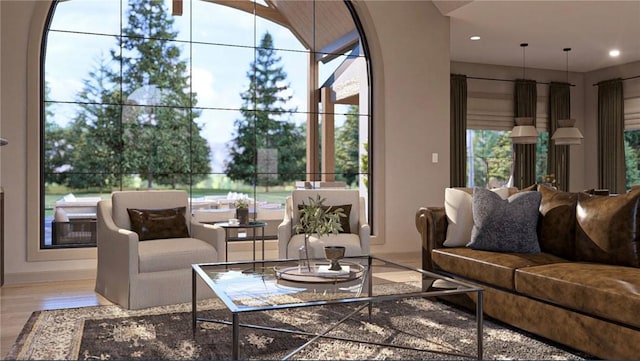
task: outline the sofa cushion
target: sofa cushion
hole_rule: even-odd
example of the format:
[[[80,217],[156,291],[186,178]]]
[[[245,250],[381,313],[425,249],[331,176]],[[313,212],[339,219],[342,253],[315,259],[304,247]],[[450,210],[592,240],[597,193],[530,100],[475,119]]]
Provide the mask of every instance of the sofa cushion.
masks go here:
[[[577,225],[576,232],[576,260],[619,265],[636,267],[640,265],[638,251],[639,243],[637,237],[638,228],[637,219],[638,214],[637,210],[640,197],[640,187],[625,194],[614,196],[593,196],[585,194],[579,194],[576,214]]]
[[[174,207],[176,208],[158,209],[144,209],[128,208],[127,211],[130,218],[131,230],[137,233],[140,241],[169,238],[182,238],[189,237],[189,231],[187,226],[185,217],[186,207]]]
[[[570,262],[527,267],[516,270],[515,279],[515,286],[517,291],[528,296],[544,300],[583,312],[596,315],[640,328],[640,268],[625,267],[611,265],[575,262]]]
[[[561,262],[566,262],[566,260],[556,256],[544,253],[527,254],[523,253],[510,253],[492,252],[461,247],[459,248],[446,248],[434,249],[431,254],[434,264],[441,270],[496,286],[502,288],[512,290],[514,289],[514,273],[517,268],[535,265],[547,264]]]
[[[470,241],[467,246],[474,249],[503,252],[538,253],[540,249],[537,233],[537,226],[541,196],[539,192],[519,192],[504,200],[498,195],[485,189],[476,187],[473,198],[473,216],[474,224]]]
[[[540,185],[538,189],[541,194],[539,229],[539,242],[541,251],[549,253],[571,260],[575,260],[575,244],[576,214],[576,207],[578,199],[578,193],[560,191],[554,188],[544,185]]]
[[[446,238],[443,245],[447,247],[458,247],[466,245],[471,238],[471,233],[474,225],[472,209],[472,200],[473,188],[445,188],[445,210],[447,217],[448,225],[447,227]],[[508,199],[510,192],[510,188],[496,188],[490,190],[497,194],[503,199]]]
[[[193,238],[171,238],[167,239],[157,239],[138,243],[139,263],[139,273],[165,271],[179,269],[190,269],[192,264],[203,263],[217,262],[217,252],[215,247],[205,241]]]

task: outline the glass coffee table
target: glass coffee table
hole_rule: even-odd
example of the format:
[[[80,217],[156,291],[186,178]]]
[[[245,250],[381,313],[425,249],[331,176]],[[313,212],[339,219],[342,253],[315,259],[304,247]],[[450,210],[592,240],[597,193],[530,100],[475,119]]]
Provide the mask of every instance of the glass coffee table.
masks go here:
[[[319,338],[326,338],[394,347],[407,347],[390,344],[370,342],[354,339],[329,336],[330,331],[356,314],[368,308],[368,317],[372,319],[372,304],[407,299],[466,294],[475,294],[476,304],[475,316],[476,320],[477,350],[475,355],[457,354],[453,356],[483,359],[483,292],[482,288],[441,275],[397,263],[374,256],[343,257],[340,261],[341,271],[328,271],[329,260],[312,260],[312,268],[301,268],[298,260],[271,260],[198,264],[192,265],[192,327],[195,338],[198,322],[214,322],[230,325],[232,334],[232,359],[237,360],[240,356],[239,344],[240,328],[248,328],[284,332],[309,336],[309,340],[284,358],[289,358]],[[336,304],[352,304],[356,306],[354,310],[327,327],[323,332],[315,333],[242,323],[240,319],[243,314],[284,309],[292,309],[317,306],[329,307]],[[231,315],[231,320],[217,320],[198,317],[196,292],[198,279],[202,280],[224,304]],[[447,288],[431,287],[435,281],[447,283]],[[429,315],[418,315],[425,318]],[[421,351],[437,351],[415,349]]]

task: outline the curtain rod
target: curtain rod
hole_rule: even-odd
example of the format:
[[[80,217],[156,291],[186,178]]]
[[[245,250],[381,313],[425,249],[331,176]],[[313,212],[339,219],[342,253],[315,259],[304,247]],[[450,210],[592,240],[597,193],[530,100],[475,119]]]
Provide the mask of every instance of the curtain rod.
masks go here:
[[[624,81],[633,79],[638,78],[640,78],[640,75],[635,75],[637,76],[626,77],[628,78],[623,78],[620,80]],[[598,84],[597,82],[596,84],[592,84],[592,86],[597,86]]]
[[[482,77],[466,76],[467,80],[468,79],[485,80],[494,81],[513,82],[516,82],[516,80],[512,79],[506,79],[492,78]],[[548,82],[540,82],[536,81],[536,84],[539,84],[548,85],[552,83]],[[575,85],[570,83],[569,85],[571,86],[575,86]]]

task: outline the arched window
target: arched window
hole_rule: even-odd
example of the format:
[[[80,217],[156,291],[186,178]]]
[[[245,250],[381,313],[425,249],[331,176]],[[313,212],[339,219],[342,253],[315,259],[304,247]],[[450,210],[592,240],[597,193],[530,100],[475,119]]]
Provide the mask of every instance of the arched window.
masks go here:
[[[191,212],[205,220],[215,219],[213,210],[228,207],[232,199],[245,196],[254,200],[253,218],[273,221],[267,235],[274,237],[286,197],[294,187],[338,184],[359,189],[371,205],[368,147],[370,143],[370,83],[366,45],[350,2],[326,1],[238,0],[234,2],[209,0],[147,0],[91,1],[69,0],[52,3],[42,47],[41,175],[40,249],[94,246],[95,242],[95,207],[97,200],[108,197],[113,190],[160,188],[186,189],[191,195]]]

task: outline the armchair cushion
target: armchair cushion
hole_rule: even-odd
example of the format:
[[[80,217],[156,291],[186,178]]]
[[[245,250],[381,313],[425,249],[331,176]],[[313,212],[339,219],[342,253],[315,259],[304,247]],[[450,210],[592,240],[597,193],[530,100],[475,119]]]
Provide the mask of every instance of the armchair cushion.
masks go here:
[[[176,208],[156,209],[144,209],[128,208],[127,211],[130,218],[131,230],[137,233],[140,241],[171,238],[189,238],[189,231],[186,222],[185,215],[186,207],[174,207]]]
[[[158,239],[151,242],[140,242],[138,247],[139,257],[139,273],[166,271],[180,269],[184,269],[186,265],[190,265],[196,263],[207,263],[212,261],[212,256],[215,260],[216,255],[210,244],[202,240],[191,238],[170,238],[166,239]]]

